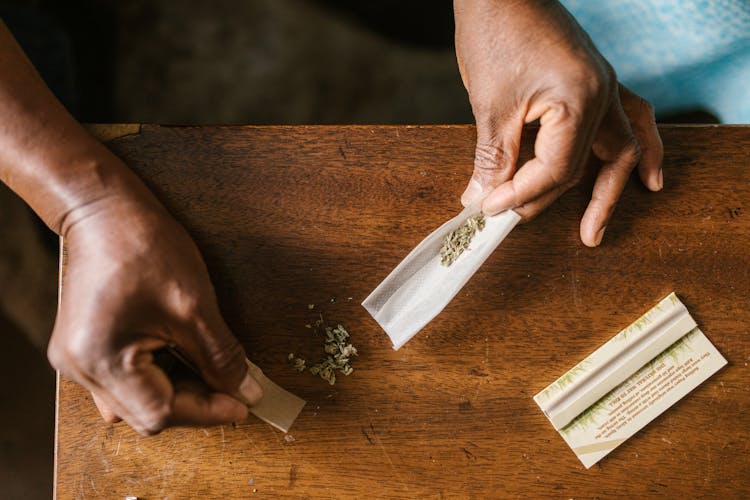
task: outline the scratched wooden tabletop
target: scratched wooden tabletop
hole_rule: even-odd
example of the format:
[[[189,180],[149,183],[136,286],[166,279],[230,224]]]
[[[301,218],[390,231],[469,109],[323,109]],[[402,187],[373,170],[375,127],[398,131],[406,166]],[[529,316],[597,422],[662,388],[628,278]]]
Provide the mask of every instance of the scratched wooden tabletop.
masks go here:
[[[59,498],[344,498],[543,497],[560,498],[627,497],[742,498],[750,494],[750,303],[750,126],[662,126],[665,153],[663,193],[648,193],[635,178],[628,184],[600,249],[585,248],[578,239],[579,220],[590,192],[591,179],[567,194],[534,222],[516,228],[442,314],[399,351],[393,351],[386,335],[358,304],[422,238],[460,209],[458,200],[471,172],[475,131],[471,126],[221,127],[118,126],[95,129],[113,150],[127,161],[193,235],[205,257],[226,319],[254,362],[271,378],[308,402],[288,436],[255,419],[224,427],[175,429],[143,439],[125,425],[101,422],[89,395],[73,381],[58,380],[55,490]],[[592,468],[586,471],[537,407],[531,397],[674,289],[730,364]],[[306,328],[321,312],[329,323],[343,323],[360,353],[353,374],[331,386],[310,374],[295,372],[286,357],[291,351],[312,361],[321,356],[323,339]],[[530,155],[534,130],[525,132],[522,159]]]

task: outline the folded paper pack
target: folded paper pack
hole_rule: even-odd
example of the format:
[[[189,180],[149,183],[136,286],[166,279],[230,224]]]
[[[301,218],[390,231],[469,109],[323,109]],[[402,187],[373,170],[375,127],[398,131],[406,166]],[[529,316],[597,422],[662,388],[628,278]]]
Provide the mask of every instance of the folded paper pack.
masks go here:
[[[587,469],[590,467],[728,363],[700,330],[682,302],[672,293],[632,324],[623,330],[534,397],[540,408]]]
[[[399,349],[430,321],[439,314],[517,224],[521,217],[511,210],[489,217],[485,217],[485,227],[474,235],[469,247],[448,267],[441,264],[440,250],[446,236],[463,224],[471,217],[479,213],[479,204],[473,204],[435,230],[416,247],[405,258],[365,300],[362,304],[388,335],[395,349]]]

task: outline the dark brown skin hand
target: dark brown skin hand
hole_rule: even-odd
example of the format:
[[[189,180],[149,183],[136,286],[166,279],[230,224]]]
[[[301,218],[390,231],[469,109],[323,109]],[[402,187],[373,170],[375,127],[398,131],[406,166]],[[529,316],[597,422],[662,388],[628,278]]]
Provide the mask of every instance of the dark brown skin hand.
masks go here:
[[[469,96],[477,126],[477,138],[474,172],[462,199],[465,206],[483,195],[482,210],[491,215],[513,208],[527,222],[581,180],[590,152],[602,161],[594,186],[591,200],[581,220],[580,235],[585,246],[596,246],[600,244],[609,219],[632,171],[637,166],[641,180],[652,192],[663,188],[662,160],[663,149],[650,104],[618,83],[613,70],[569,13],[556,1],[530,0],[454,0],[456,27],[456,49],[460,72]],[[539,119],[541,124],[534,148],[534,157],[522,166],[517,166],[522,126]]]
[[[5,27],[0,21],[0,146],[0,178],[29,203],[51,229],[64,237],[69,252],[64,291],[48,351],[49,359],[56,368],[91,391],[102,416],[109,421],[124,420],[141,434],[150,435],[174,425],[214,425],[245,419],[248,405],[263,397],[260,387],[247,371],[245,352],[222,319],[205,265],[195,243],[140,181],[121,161],[89,136],[50,94]],[[194,362],[209,388],[174,387],[161,369],[154,364],[152,352],[167,345],[174,345]]]
[[[184,229],[157,206],[149,211],[147,203],[107,198],[86,206],[84,214],[70,213],[65,231],[69,263],[65,280],[65,290],[48,352],[53,365],[91,390],[103,416],[111,421],[121,417],[142,434],[152,434],[172,425],[214,425],[244,419],[248,408],[239,401],[256,402],[261,398],[260,388],[248,374],[243,350],[222,319],[208,274],[198,250]],[[176,345],[199,367],[202,377],[215,392],[206,393],[187,387],[175,389],[161,369],[153,363],[152,352],[167,345]]]

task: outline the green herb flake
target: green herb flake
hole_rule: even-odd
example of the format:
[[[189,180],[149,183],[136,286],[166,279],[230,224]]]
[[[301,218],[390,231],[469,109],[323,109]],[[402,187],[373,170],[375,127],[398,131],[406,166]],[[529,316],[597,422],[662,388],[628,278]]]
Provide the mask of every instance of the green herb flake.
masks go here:
[[[357,350],[348,340],[350,336],[341,323],[334,327],[326,325],[322,315],[319,315],[319,319],[315,323],[315,330],[316,334],[322,327],[324,338],[324,342],[323,349],[325,356],[321,361],[309,367],[309,372],[317,376],[326,381],[331,385],[335,385],[337,372],[346,376],[350,375],[354,370],[351,364],[352,358],[358,355]],[[294,361],[296,370],[302,372],[305,368],[305,361],[298,358]]]
[[[469,246],[473,238],[477,232],[483,230],[485,226],[485,219],[484,214],[480,213],[467,219],[465,223],[446,236],[441,247],[440,252],[441,264],[447,267],[451,266],[455,261]]]

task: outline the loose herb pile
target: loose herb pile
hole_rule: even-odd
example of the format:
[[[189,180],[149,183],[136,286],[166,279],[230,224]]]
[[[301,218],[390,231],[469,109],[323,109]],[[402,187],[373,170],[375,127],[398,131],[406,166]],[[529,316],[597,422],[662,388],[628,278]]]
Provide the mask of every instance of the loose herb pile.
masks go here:
[[[455,261],[469,246],[475,234],[480,231],[485,227],[485,219],[483,214],[480,213],[467,219],[465,223],[446,236],[440,250],[441,264],[447,267],[451,266]]]
[[[325,357],[318,363],[309,367],[310,373],[318,376],[333,386],[336,381],[336,371],[346,376],[353,372],[351,361],[352,357],[357,355],[357,350],[348,340],[350,335],[340,323],[336,327],[326,326],[321,314],[319,318],[315,323],[314,331],[317,333],[322,328],[325,333],[324,347]],[[288,358],[298,372],[302,372],[307,368],[305,360],[290,353]],[[314,328],[308,324],[306,328]]]

